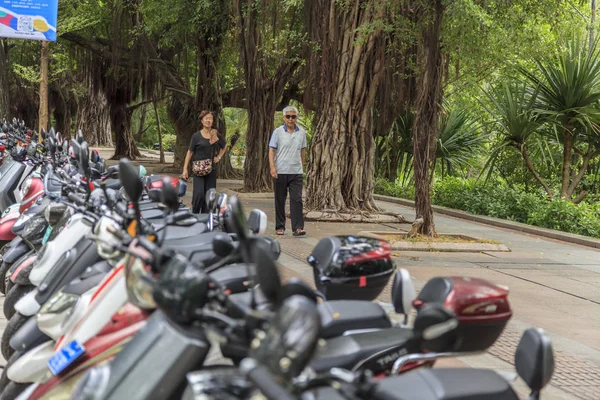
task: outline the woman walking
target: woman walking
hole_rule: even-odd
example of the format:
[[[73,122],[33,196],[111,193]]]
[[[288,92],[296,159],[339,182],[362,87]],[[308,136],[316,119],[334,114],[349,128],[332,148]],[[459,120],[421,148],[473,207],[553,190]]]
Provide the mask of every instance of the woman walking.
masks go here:
[[[201,130],[193,134],[185,159],[182,177],[186,181],[190,175],[188,169],[193,156],[192,173],[194,177],[193,187],[192,210],[193,213],[208,213],[207,205],[205,201],[206,193],[209,189],[216,188],[216,164],[220,161],[226,150],[226,144],[225,140],[221,138],[216,130],[212,128],[214,120],[214,115],[210,112],[205,110],[200,113]]]

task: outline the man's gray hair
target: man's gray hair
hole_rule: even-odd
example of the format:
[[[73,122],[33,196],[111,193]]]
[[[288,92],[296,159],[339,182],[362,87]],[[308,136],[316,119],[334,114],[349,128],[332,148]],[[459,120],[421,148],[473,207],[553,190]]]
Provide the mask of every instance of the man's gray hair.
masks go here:
[[[294,113],[298,114],[298,109],[296,107],[292,106],[288,106],[283,109],[283,116],[284,116],[289,112],[296,112]]]

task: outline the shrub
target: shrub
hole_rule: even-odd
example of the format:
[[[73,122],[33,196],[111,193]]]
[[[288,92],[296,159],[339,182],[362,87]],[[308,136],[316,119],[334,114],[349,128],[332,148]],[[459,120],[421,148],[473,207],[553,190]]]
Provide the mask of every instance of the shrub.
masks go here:
[[[490,216],[557,230],[594,237],[600,238],[600,206],[593,204],[583,203],[578,205],[560,200],[551,201],[546,198],[543,193],[529,193],[520,188],[511,188],[502,182],[492,182],[485,185],[481,182],[452,177],[448,177],[435,183],[432,198],[433,204],[465,211],[475,214]],[[403,198],[414,199],[414,187],[404,187],[379,179],[376,183],[375,189],[376,193]]]
[[[163,136],[163,147],[165,151],[169,151],[174,149],[175,148],[176,140],[176,135],[171,134],[167,134]]]

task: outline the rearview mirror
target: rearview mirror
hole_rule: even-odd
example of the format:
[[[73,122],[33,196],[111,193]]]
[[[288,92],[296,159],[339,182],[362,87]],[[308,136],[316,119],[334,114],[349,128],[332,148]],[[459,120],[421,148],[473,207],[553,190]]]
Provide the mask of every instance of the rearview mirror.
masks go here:
[[[108,167],[106,173],[107,171],[107,176],[114,179],[117,179],[119,175],[119,167],[118,165],[115,165]]]
[[[536,394],[551,381],[554,370],[554,360],[552,344],[550,339],[540,328],[530,328],[524,332],[518,345],[515,356],[515,363],[516,369],[519,375],[532,391]]]
[[[71,155],[74,160],[79,162],[80,158],[81,150],[81,146],[79,142],[77,140],[73,139],[71,141],[71,145],[72,155]]]
[[[162,197],[162,203],[166,205],[168,209],[172,212],[176,212],[179,208],[179,203],[178,194],[177,190],[173,186],[173,180],[169,177],[163,178]]]
[[[217,194],[216,189],[211,188],[207,191],[206,196],[206,202],[207,208],[211,213],[215,208],[216,204]]]
[[[51,157],[53,158],[55,157],[56,149],[56,143],[54,138],[53,137],[49,137],[48,140],[48,151]]]
[[[256,209],[250,213],[247,223],[249,230],[255,234],[265,234],[267,227],[267,214],[260,210]]]
[[[234,248],[233,241],[230,236],[223,234],[217,234],[213,239],[213,250],[216,255],[222,258],[226,257],[230,255]]]
[[[76,140],[79,144],[83,143],[84,139],[83,135],[81,130],[78,130],[76,134]]]
[[[398,269],[395,273],[392,285],[392,303],[397,314],[408,314],[412,308],[412,303],[416,297],[416,293],[409,271],[405,269]]]
[[[119,161],[119,177],[126,193],[130,200],[134,202],[138,202],[142,194],[143,190],[143,184],[141,180],[138,176],[138,171],[128,159],[124,158]]]
[[[321,319],[315,303],[303,296],[296,295],[287,299],[276,313],[264,338],[258,340],[258,347],[250,353],[250,356],[266,367],[275,375],[289,380],[299,375],[305,368],[313,356],[318,341],[321,328]]]
[[[227,198],[228,200],[227,194],[223,193],[220,193],[217,200],[217,205],[219,208],[220,211],[223,207],[227,206]]]
[[[274,304],[278,303],[282,289],[280,276],[277,268],[264,246],[258,245],[261,242],[257,242],[257,245],[253,246],[252,245],[251,254],[252,263],[256,265],[257,282],[260,286],[260,288],[265,297],[270,303]]]
[[[240,240],[240,241],[246,239],[248,230],[247,228],[246,219],[242,206],[239,200],[236,196],[233,196],[230,201],[230,211],[227,217],[227,225],[232,231],[232,232],[237,234]]]
[[[87,141],[86,143],[85,141],[81,143],[80,158],[80,164],[82,169],[85,176],[89,178],[90,174],[89,159],[89,151]]]

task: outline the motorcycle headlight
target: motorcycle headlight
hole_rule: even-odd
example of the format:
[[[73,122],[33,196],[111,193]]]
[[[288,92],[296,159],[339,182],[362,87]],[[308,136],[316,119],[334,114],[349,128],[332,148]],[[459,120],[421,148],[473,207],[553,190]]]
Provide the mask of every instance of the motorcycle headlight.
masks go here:
[[[32,182],[32,178],[30,177],[29,176],[24,182],[21,188],[21,197],[24,199],[30,187]]]
[[[156,306],[153,296],[152,277],[152,273],[146,269],[144,262],[140,259],[132,255],[128,254],[126,257],[125,270],[127,291],[130,302],[143,309],[154,309]]]
[[[54,226],[65,214],[69,208],[65,204],[61,203],[51,203],[45,208],[44,213],[45,218],[48,223]]]
[[[43,215],[36,215],[30,219],[22,234],[22,238],[31,242],[41,241],[43,239],[43,235],[47,227],[47,221]]]
[[[41,308],[39,312],[41,314],[59,314],[69,309],[72,309],[76,304],[80,297],[76,295],[62,292],[63,291],[59,291],[46,302]]]

